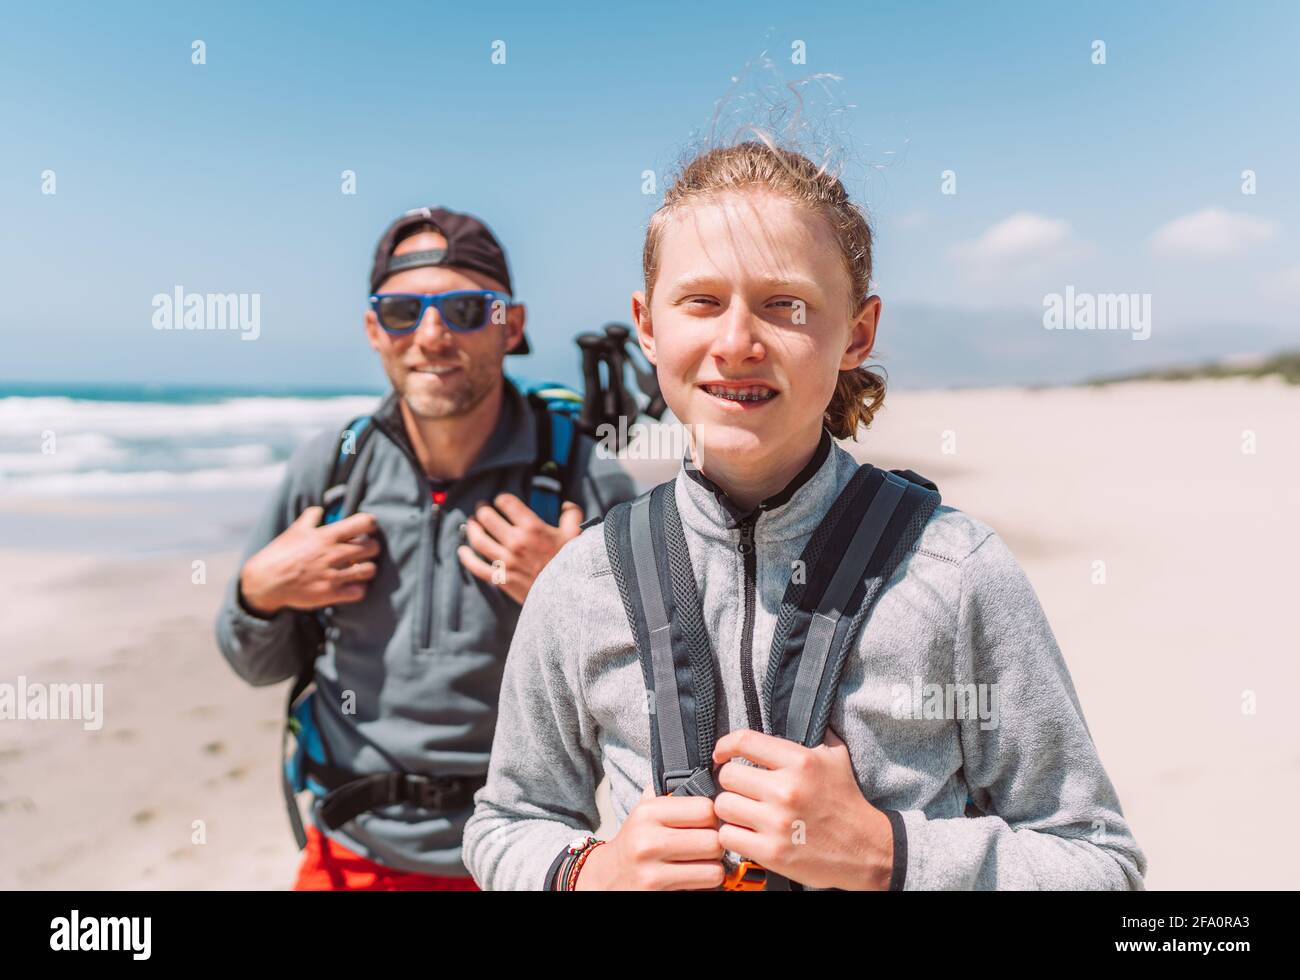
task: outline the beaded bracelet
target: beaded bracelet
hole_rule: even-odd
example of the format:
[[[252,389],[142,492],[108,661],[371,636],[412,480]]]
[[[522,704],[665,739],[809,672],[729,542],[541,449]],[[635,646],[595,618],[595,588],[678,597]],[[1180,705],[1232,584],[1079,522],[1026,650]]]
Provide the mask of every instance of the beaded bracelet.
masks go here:
[[[576,881],[585,862],[595,850],[598,847],[606,842],[597,840],[578,854],[572,868],[569,872],[566,882],[565,890],[571,891],[576,890]]]
[[[578,853],[596,839],[589,837],[579,837],[570,842],[561,852],[557,869],[552,877],[551,889],[557,891],[565,890],[563,886],[567,879],[568,873]]]
[[[565,891],[572,890],[579,871],[587,856],[593,848],[605,842],[593,836],[578,837],[567,846],[566,851],[568,856],[562,864],[556,875],[556,881],[563,883],[558,890]]]

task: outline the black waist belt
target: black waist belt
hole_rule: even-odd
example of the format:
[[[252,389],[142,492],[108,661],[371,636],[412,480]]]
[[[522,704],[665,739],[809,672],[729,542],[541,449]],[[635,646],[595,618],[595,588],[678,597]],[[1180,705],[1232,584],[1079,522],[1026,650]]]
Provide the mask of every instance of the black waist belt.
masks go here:
[[[397,772],[381,773],[358,777],[309,761],[307,769],[309,775],[328,789],[321,802],[320,817],[327,830],[335,830],[364,813],[390,806],[407,803],[429,811],[433,815],[449,814],[467,808],[472,802],[474,793],[486,783],[486,776],[429,776]]]

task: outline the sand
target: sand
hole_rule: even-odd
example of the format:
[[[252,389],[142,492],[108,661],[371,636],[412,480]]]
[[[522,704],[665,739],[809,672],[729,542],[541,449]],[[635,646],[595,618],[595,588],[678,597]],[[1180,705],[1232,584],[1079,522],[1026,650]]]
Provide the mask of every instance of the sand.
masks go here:
[[[938,482],[945,500],[997,528],[1027,570],[1062,647],[1095,742],[1149,863],[1149,888],[1300,888],[1300,853],[1286,816],[1300,808],[1300,738],[1292,718],[1292,697],[1300,686],[1300,645],[1292,622],[1300,529],[1291,516],[1300,504],[1300,389],[1264,381],[1136,383],[1101,389],[1017,389],[891,394],[885,412],[852,450],[882,466],[913,468]],[[215,648],[210,624],[234,560],[234,540],[226,551],[137,559],[1,551],[0,679],[104,683],[104,728],[90,733],[77,721],[0,721],[0,888],[285,888],[298,861],[281,807],[276,764],[283,688],[251,689],[233,675]],[[206,561],[206,585],[191,582],[194,560]],[[1254,432],[1256,452],[1242,452],[1244,430]],[[1106,584],[1092,582],[1096,561],[1105,562]],[[203,821],[206,843],[194,843],[195,821]]]
[[[283,687],[252,689],[235,677],[216,649],[211,627],[223,583],[234,567],[234,553],[139,559],[96,559],[8,552],[2,558],[6,614],[0,632],[4,683],[24,674],[30,682],[103,684],[103,726],[91,732],[76,720],[0,721],[0,888],[283,888],[291,882],[297,856],[279,801],[277,758]],[[207,585],[192,584],[192,561],[206,561]]]

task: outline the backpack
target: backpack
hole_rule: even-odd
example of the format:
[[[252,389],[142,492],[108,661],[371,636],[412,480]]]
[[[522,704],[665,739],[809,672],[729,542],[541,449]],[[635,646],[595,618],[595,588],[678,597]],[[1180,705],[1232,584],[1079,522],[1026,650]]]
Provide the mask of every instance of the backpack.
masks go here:
[[[805,575],[793,576],[784,594],[763,686],[768,731],[812,748],[822,742],[844,666],[864,622],[941,501],[937,486],[910,470],[883,471],[867,463],[859,468],[814,530],[800,558]],[[675,498],[674,479],[611,509],[605,520],[605,544],[641,662],[648,700],[654,785],[657,795],[716,796],[719,792],[711,763],[716,736],[716,690],[715,663]],[[729,852],[725,860],[727,890],[803,890],[801,886]]]
[[[303,662],[289,693],[282,741],[282,787],[289,820],[299,849],[305,848],[307,839],[296,795],[307,790],[322,800],[320,820],[331,831],[368,811],[406,802],[444,813],[467,805],[486,777],[435,777],[406,772],[378,746],[370,743],[392,765],[392,772],[358,776],[336,765],[321,737],[315,714],[315,659],[323,652],[329,623],[328,609],[299,619],[315,652]],[[546,522],[556,526],[576,466],[577,419],[584,397],[560,383],[521,379],[506,375],[534,410],[538,422],[539,452],[531,480],[529,506]],[[371,440],[375,427],[370,416],[360,416],[340,432],[338,453],[319,501],[324,510],[322,524],[334,523],[355,512],[364,491],[364,472],[374,445]]]

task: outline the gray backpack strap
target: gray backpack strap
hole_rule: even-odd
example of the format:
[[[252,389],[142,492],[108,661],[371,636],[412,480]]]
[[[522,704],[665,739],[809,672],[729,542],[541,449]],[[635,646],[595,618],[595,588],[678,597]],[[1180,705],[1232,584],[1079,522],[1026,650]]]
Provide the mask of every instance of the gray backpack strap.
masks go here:
[[[939,494],[922,483],[866,465],[856,473],[811,538],[802,556],[807,582],[789,585],[773,640],[766,689],[771,731],[810,747],[822,741],[844,665],[861,628],[900,563],[908,553],[941,500]]]
[[[846,550],[814,613],[799,662],[787,716],[785,737],[803,744],[807,740],[815,701],[827,665],[836,631],[849,603],[850,595],[858,584],[904,494],[907,481],[887,473],[861,518]]]
[[[864,465],[854,474],[813,533],[801,557],[807,575],[790,578],[776,630],[764,690],[771,733],[777,733],[811,747],[821,743],[843,669],[861,627],[940,502],[937,487],[907,470],[905,476]],[[717,796],[711,761],[716,725],[716,665],[704,626],[702,609],[674,497],[673,481],[613,508],[605,518],[605,546],[635,640],[647,691],[653,775],[657,794]],[[802,885],[765,871],[767,890],[802,890]]]
[[[676,789],[676,783],[688,779],[691,771],[671,643],[671,625],[662,595],[649,518],[650,496],[643,496],[632,503],[630,517],[630,543],[641,610],[645,616],[650,648],[650,663],[654,684],[652,692],[662,768],[661,783],[668,794]]]
[[[657,794],[714,796],[718,791],[712,772],[712,750],[715,737],[716,688],[713,657],[702,621],[702,612],[670,481],[610,511],[605,520],[606,546],[635,640],[646,686],[652,748],[652,766]],[[664,589],[663,569],[668,569],[668,591]]]
[[[846,660],[866,619],[940,502],[939,494],[925,478],[911,479],[864,464],[845,487],[809,540],[802,556],[806,575],[790,579],[774,638],[765,688],[770,731],[811,747],[821,743]],[[636,643],[648,695],[655,786],[660,794],[716,796],[710,757],[715,733],[716,686],[713,657],[702,623],[702,612],[670,482],[612,510],[605,520],[606,546]]]

